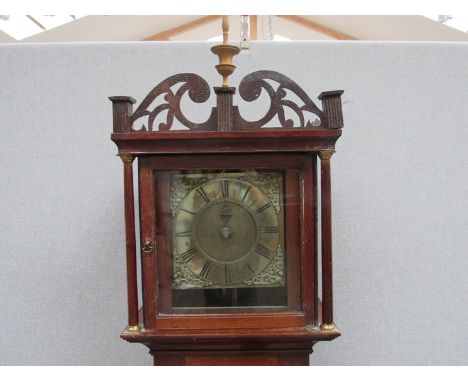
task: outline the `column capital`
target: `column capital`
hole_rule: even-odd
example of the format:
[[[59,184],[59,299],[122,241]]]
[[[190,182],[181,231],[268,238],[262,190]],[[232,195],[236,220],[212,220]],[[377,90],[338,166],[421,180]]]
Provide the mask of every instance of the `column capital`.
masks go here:
[[[123,163],[132,163],[134,161],[135,157],[134,155],[130,154],[119,154],[120,157]]]
[[[322,150],[318,152],[318,154],[321,160],[330,160],[332,156],[335,152],[336,151],[332,149],[328,149],[326,150]]]

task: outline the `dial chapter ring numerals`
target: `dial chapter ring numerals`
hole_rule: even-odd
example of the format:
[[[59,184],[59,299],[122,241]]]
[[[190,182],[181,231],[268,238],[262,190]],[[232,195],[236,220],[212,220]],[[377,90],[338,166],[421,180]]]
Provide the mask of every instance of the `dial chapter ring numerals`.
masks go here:
[[[227,287],[241,284],[253,278],[267,268],[276,254],[280,239],[280,229],[278,216],[271,202],[261,190],[253,184],[237,179],[216,179],[207,182],[192,190],[179,204],[174,215],[173,224],[175,255],[179,257],[186,268],[200,278],[216,286]]]

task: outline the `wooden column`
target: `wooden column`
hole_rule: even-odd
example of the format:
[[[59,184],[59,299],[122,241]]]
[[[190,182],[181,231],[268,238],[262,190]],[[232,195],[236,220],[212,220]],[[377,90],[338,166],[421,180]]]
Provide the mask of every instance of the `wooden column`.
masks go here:
[[[331,187],[330,164],[330,160],[335,150],[323,150],[318,153],[321,160],[321,232],[322,254],[322,320],[321,329],[325,331],[335,330],[333,318],[333,299],[332,264],[332,230],[331,197]]]
[[[233,96],[235,93],[235,87],[226,87],[214,87],[214,90],[217,96],[217,131],[231,131],[234,129],[233,122]]]
[[[343,119],[341,101],[341,96],[344,91],[342,90],[338,90],[334,91],[329,91],[321,93],[318,98],[322,101],[323,111],[325,115],[326,120],[325,121],[327,128],[334,129],[341,129],[343,126]]]
[[[111,100],[113,105],[113,133],[127,133],[131,131],[132,124],[131,119],[133,112],[133,105],[136,101],[134,98],[125,96],[113,96],[108,99]]]
[[[135,226],[134,196],[133,179],[133,168],[132,164],[135,157],[131,154],[119,154],[124,164],[124,190],[125,212],[126,255],[127,277],[128,311],[128,324],[127,331],[139,331],[138,302],[137,269],[136,249]]]
[[[318,236],[319,238],[318,229],[318,185],[317,162],[317,154],[315,153],[311,156],[312,162],[312,169],[313,175],[312,179],[313,183],[313,225],[314,247],[314,275],[313,273],[314,281],[314,291],[313,300],[314,312],[313,321],[314,325],[319,325],[319,297],[318,293],[319,289],[318,280],[318,255],[319,257],[318,248]]]

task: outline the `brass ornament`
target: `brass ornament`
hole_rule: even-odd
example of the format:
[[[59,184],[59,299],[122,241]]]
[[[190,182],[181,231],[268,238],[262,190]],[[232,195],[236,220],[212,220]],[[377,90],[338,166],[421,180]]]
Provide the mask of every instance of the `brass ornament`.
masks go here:
[[[249,280],[245,281],[245,284],[249,286],[273,286],[284,285],[285,279],[285,269],[284,256],[281,245],[279,245],[275,257],[269,266],[263,271],[255,277]]]
[[[126,331],[128,332],[137,333],[141,331],[141,327],[138,323],[137,325],[129,326],[126,327]]]
[[[119,154],[120,157],[123,163],[133,163],[135,156],[131,154]]]
[[[320,330],[326,332],[337,331],[337,329],[334,323],[330,323],[328,324],[326,323],[322,323],[320,326]]]
[[[322,150],[318,152],[318,154],[321,160],[330,160],[332,156],[336,151],[334,150]]]
[[[151,256],[153,253],[153,248],[154,250],[153,243],[151,240],[146,240],[143,245],[142,247],[142,251],[144,256]]]

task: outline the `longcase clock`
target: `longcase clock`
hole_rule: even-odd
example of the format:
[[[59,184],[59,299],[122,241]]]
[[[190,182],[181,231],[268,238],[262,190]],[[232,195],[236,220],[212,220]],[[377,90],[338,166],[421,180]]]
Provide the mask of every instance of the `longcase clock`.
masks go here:
[[[154,358],[154,365],[308,365],[313,345],[320,341],[329,341],[340,335],[333,322],[330,160],[342,129],[341,91],[324,92],[318,97],[322,102],[321,110],[294,81],[280,73],[264,70],[249,74],[239,83],[239,95],[248,102],[255,102],[262,92],[270,97],[271,107],[258,121],[246,121],[232,101],[236,89],[227,85],[227,77],[233,69],[232,63],[221,61],[217,68],[224,77],[223,86],[213,88],[218,102],[205,123],[192,123],[181,111],[181,98],[187,94],[192,101],[199,103],[208,101],[211,89],[204,79],[193,73],[177,74],[159,83],[133,111],[134,99],[122,96],[110,97],[113,104],[114,130],[112,136],[124,165],[124,180],[128,306],[128,324],[121,336],[127,341],[145,344]],[[134,159],[137,159],[139,221],[135,222],[135,199],[133,177]],[[140,260],[142,301],[141,308],[138,301],[137,252]],[[217,55],[226,46],[233,56],[238,48],[224,44],[212,49]],[[300,98],[299,104],[287,99],[288,91]],[[183,125],[186,130],[173,130],[174,119]],[[286,108],[295,113],[295,119],[285,118]],[[278,127],[264,127],[272,120],[278,120]],[[154,104],[162,94],[165,102]],[[141,236],[136,238],[136,223]],[[166,119],[161,121],[162,112],[166,113]],[[319,278],[322,283],[319,297]]]

